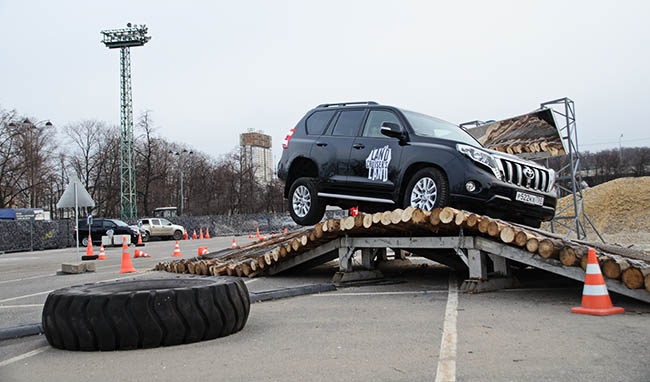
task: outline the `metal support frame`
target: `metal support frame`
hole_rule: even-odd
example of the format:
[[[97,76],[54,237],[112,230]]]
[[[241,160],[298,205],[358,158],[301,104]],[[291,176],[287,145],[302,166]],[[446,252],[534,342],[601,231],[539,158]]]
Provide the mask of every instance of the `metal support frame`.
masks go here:
[[[580,159],[574,102],[570,99],[566,97],[539,104],[541,108],[548,108],[554,113],[560,116],[556,122],[563,121],[564,126],[558,126],[558,132],[566,147],[569,163],[558,171],[556,177],[556,184],[558,188],[573,196],[573,203],[561,210],[556,212],[556,216],[551,222],[551,231],[555,233],[555,224],[565,227],[568,231],[566,235],[568,239],[574,231],[578,240],[583,240],[587,238],[586,226],[589,224],[603,243],[605,242],[603,238],[587,215],[584,209],[582,179],[579,172],[580,166]],[[570,189],[557,184],[557,180],[570,180]],[[558,216],[568,210],[573,205],[573,214],[566,216]]]
[[[315,266],[338,258],[343,261],[339,264],[341,270],[352,271],[351,264],[351,257],[355,250],[362,250],[362,263],[367,262],[363,258],[364,250],[373,249],[384,249],[388,247],[410,250],[448,250],[449,256],[456,256],[454,250],[459,248],[468,252],[468,267],[470,271],[470,276],[479,281],[486,281],[487,288],[478,285],[474,292],[511,287],[508,261],[515,261],[579,281],[584,282],[585,272],[579,267],[564,267],[558,259],[546,259],[524,250],[479,236],[464,236],[459,246],[459,237],[352,237],[336,239],[304,253],[275,264],[268,269],[267,273],[273,275],[293,267],[309,265]],[[644,289],[629,289],[621,281],[610,279],[605,279],[608,290],[639,300],[650,303],[650,294]],[[487,256],[491,259],[494,265],[494,274],[505,277],[487,280],[492,274],[487,274],[486,263]],[[370,251],[365,251],[366,254],[377,254]]]

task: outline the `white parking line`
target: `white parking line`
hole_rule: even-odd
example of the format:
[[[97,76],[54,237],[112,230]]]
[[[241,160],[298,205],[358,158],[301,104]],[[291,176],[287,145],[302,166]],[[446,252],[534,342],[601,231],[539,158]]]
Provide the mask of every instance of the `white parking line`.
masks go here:
[[[443,293],[448,293],[448,290],[427,290],[423,291],[406,291],[384,292],[355,292],[333,293],[328,293],[316,294],[310,295],[313,297],[327,297],[350,296],[358,296],[381,295],[405,295],[420,294]]]
[[[451,272],[449,278],[449,286],[448,297],[445,312],[445,317],[442,336],[435,381],[438,382],[455,382],[456,374],[456,363],[457,321],[458,291],[455,273]]]
[[[11,301],[32,297],[50,293],[55,290],[49,290],[47,291],[39,292],[31,294],[14,297],[0,300],[0,304]],[[119,280],[134,277],[139,277],[150,273],[151,271],[147,270],[145,271],[139,272],[135,274],[128,274],[124,276],[111,279],[97,281],[100,282],[116,281]]]
[[[43,304],[26,304],[22,305],[0,305],[0,309],[6,309],[25,308],[34,308],[36,307],[41,308],[45,305]]]
[[[45,346],[38,348],[29,352],[22,354],[4,361],[0,362],[0,368],[6,366],[10,364],[30,357],[41,353],[51,348],[49,347],[51,346]]]
[[[12,282],[16,282],[21,281],[34,279],[53,276],[56,276],[50,273],[48,274],[22,278],[17,279],[7,280],[0,281],[0,285],[1,284]]]

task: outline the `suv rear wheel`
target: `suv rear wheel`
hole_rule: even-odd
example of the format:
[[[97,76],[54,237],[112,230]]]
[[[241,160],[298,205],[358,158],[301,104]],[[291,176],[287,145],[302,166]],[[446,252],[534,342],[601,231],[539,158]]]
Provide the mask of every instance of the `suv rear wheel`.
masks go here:
[[[183,234],[180,230],[176,230],[173,235],[173,239],[179,241],[177,240],[181,240],[183,236]]]
[[[313,178],[302,177],[296,180],[291,186],[288,198],[288,207],[293,220],[300,225],[311,225],[315,224],[321,220],[324,214],[326,205],[323,202],[317,195],[316,188],[313,183]]]
[[[449,186],[446,177],[438,170],[434,168],[425,168],[416,172],[409,182],[405,192],[403,205],[406,207],[410,206],[429,211],[437,207],[443,207],[447,205],[449,198]]]

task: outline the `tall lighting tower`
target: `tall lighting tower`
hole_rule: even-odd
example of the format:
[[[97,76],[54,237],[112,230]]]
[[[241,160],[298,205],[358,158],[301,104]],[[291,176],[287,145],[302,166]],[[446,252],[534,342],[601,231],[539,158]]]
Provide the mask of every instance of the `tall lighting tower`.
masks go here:
[[[121,186],[121,215],[122,219],[137,217],[136,198],[135,153],[133,149],[133,119],[131,86],[130,47],[143,46],[152,38],[147,36],[148,28],[144,25],[134,25],[128,23],[127,28],[101,31],[103,38],[102,43],[111,49],[120,48],[120,68],[121,80],[120,84],[121,112],[120,126],[121,130],[120,150]]]

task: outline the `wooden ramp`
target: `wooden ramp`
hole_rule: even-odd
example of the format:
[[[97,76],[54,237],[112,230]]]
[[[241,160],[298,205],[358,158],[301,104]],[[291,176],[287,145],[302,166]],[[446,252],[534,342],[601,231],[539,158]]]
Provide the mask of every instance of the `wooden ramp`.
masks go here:
[[[362,265],[370,270],[374,258],[382,255],[381,250],[387,248],[402,249],[461,270],[469,270],[470,280],[488,280],[487,263],[496,273],[508,277],[509,262],[513,261],[538,268],[580,281],[584,280],[588,248],[595,248],[609,290],[650,303],[650,255],[646,252],[609,245],[572,241],[547,232],[447,207],[429,211],[410,208],[323,221],[314,226],[278,236],[270,240],[258,241],[239,247],[210,253],[200,257],[160,263],[154,269],[172,272],[219,276],[223,275],[255,277],[274,274],[299,267],[307,268],[339,258],[341,272],[352,271],[352,255],[360,249],[362,255]]]

